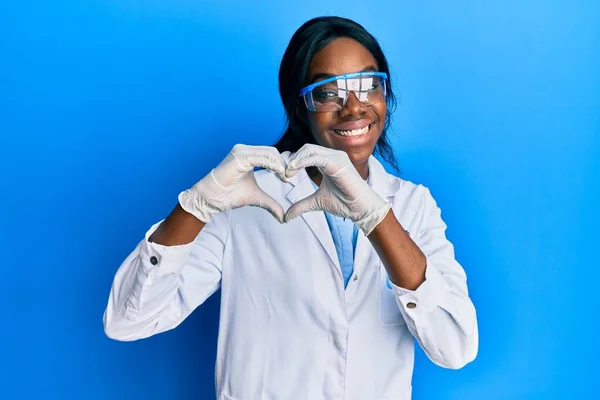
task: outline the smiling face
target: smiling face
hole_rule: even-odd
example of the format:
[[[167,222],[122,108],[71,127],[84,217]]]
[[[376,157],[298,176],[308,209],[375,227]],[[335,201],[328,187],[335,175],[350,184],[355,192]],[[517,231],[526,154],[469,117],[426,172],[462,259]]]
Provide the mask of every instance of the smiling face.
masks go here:
[[[332,112],[308,112],[308,120],[312,134],[319,145],[326,147],[345,151],[358,170],[364,169],[370,155],[372,154],[383,129],[386,116],[386,104],[385,100],[369,105],[362,104],[353,92],[349,92],[348,99],[344,107],[338,111]],[[330,43],[314,56],[310,63],[308,78],[309,83],[313,83],[328,77],[357,72],[372,71],[377,71],[377,64],[371,53],[359,43],[349,38],[339,38]]]

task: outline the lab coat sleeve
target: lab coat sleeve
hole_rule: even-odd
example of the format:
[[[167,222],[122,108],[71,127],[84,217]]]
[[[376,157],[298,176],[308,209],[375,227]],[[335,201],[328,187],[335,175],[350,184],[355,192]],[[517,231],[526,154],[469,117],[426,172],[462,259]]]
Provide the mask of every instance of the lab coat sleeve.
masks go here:
[[[113,282],[104,316],[104,329],[108,337],[121,341],[131,341],[151,336],[175,328],[198,306],[220,288],[223,255],[229,231],[229,212],[216,214],[214,219],[203,228],[195,240],[191,243],[179,246],[165,246],[150,242],[148,238],[159,226],[160,222],[151,227],[143,239],[121,265],[117,272]]]
[[[426,279],[416,290],[412,291],[393,285],[398,305],[410,331],[430,359],[436,364],[446,368],[459,369],[475,359],[478,351],[478,328],[475,308],[469,296],[465,271],[455,259],[454,247],[445,237],[446,226],[441,217],[441,211],[427,188],[423,188],[423,220],[415,241],[426,257],[427,263],[425,275]]]

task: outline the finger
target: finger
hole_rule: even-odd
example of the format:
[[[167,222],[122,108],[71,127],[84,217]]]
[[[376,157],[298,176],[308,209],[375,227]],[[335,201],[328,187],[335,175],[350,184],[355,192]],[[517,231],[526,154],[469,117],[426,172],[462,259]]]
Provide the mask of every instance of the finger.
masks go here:
[[[313,211],[318,211],[322,208],[319,205],[319,192],[317,191],[309,196],[293,204],[287,211],[284,217],[284,222],[286,223],[292,220],[302,214]]]
[[[303,158],[310,155],[319,154],[321,150],[325,150],[327,149],[321,146],[308,143],[304,145],[293,154],[291,156],[288,163],[294,161],[294,160]]]
[[[267,150],[268,151],[263,151],[255,152],[246,156],[247,160],[253,167],[258,167],[265,168],[277,174],[281,178],[285,178],[285,170],[287,166],[281,154],[272,152]]]
[[[256,193],[256,198],[248,204],[250,206],[259,207],[264,209],[270,213],[279,223],[284,223],[284,211],[281,205],[271,197],[267,194],[261,190]]]
[[[291,157],[286,168],[286,176],[289,178],[295,175],[301,169],[309,167],[317,167],[328,176],[336,173],[345,166],[352,164],[346,152],[313,144],[306,144]]]
[[[277,162],[278,163],[282,165],[283,169],[280,171],[276,171],[276,173],[282,181],[287,181],[287,178],[285,174],[285,170],[287,167],[287,162],[283,157],[279,150],[274,147],[271,147],[270,150],[273,156],[273,157]]]
[[[325,169],[329,165],[331,161],[327,155],[319,154],[308,154],[290,161],[287,166],[285,173],[286,177],[290,178],[296,174],[299,171],[308,167],[316,167]]]

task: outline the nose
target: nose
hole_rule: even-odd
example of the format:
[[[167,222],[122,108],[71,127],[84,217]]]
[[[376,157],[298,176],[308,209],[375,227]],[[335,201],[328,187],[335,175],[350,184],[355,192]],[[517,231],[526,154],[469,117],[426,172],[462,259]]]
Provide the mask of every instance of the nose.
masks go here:
[[[364,111],[364,106],[359,100],[356,94],[352,91],[350,91],[345,105],[344,105],[340,111],[340,116],[354,116],[361,115]]]

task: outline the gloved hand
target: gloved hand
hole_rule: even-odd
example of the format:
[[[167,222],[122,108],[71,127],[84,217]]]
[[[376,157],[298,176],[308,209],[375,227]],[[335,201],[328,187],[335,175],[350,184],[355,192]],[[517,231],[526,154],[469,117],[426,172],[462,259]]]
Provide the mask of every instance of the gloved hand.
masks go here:
[[[284,212],[280,204],[268,195],[258,186],[253,173],[254,167],[262,167],[272,171],[285,181],[285,173],[286,163],[276,148],[267,146],[249,146],[237,144],[219,165],[191,188],[179,194],[178,199],[182,208],[207,224],[218,212],[246,206],[260,207],[270,212],[279,222],[283,224]]]
[[[341,217],[350,218],[367,236],[381,222],[391,208],[391,204],[387,202],[371,189],[367,183],[360,175],[344,151],[331,149],[307,143],[290,158],[287,166],[285,175],[289,178],[295,175],[299,170],[312,166],[318,167],[323,176],[321,184],[316,192],[291,206],[286,213],[284,221],[288,222],[302,213],[312,211],[325,211]]]

